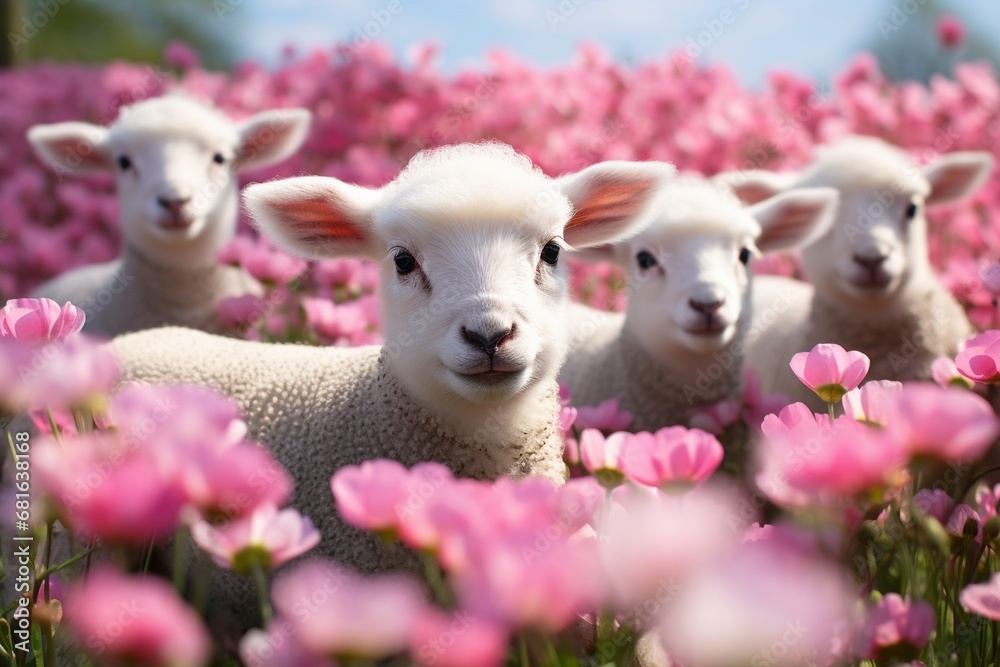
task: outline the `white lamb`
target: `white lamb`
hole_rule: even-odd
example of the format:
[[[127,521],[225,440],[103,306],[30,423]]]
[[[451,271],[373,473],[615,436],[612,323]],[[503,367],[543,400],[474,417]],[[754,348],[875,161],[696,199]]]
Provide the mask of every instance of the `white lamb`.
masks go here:
[[[983,152],[956,152],[942,156],[922,168],[915,166],[904,152],[880,140],[866,137],[849,137],[819,151],[816,161],[800,174],[780,174],[758,171],[730,174],[723,177],[746,202],[794,187],[830,186],[840,191],[841,205],[832,230],[803,251],[803,265],[812,285],[776,277],[761,277],[754,296],[755,309],[771,308],[777,294],[795,294],[796,307],[786,317],[757,332],[748,343],[748,359],[760,374],[764,390],[779,391],[819,408],[818,399],[795,378],[788,365],[791,356],[822,342],[836,343],[847,349],[860,350],[872,359],[868,379],[910,380],[931,378],[930,366],[939,355],[955,356],[959,343],[974,332],[962,308],[936,278],[928,257],[925,207],[956,201],[974,193],[984,182],[993,166],[992,156]]]
[[[616,241],[632,231],[652,195],[672,174],[672,167],[658,163],[603,162],[557,183],[508,146],[488,143],[458,145],[417,154],[396,180],[376,191],[324,177],[302,177],[249,186],[245,191],[246,206],[264,234],[286,250],[315,259],[349,254],[380,261],[385,346],[325,348],[240,341],[173,327],[120,336],[113,343],[130,379],[208,385],[237,400],[245,412],[251,435],[266,444],[292,475],[296,486],[293,504],[313,519],[323,537],[318,551],[367,570],[390,565],[376,539],[345,526],[335,512],[329,481],[337,468],[376,458],[391,458],[410,466],[422,461],[441,461],[461,476],[490,479],[503,475],[539,475],[560,483],[564,479],[563,442],[556,422],[559,408],[556,376],[566,354],[567,275],[559,254],[566,246],[582,247]],[[229,609],[253,609],[252,589],[228,579],[214,591]]]
[[[116,174],[124,252],[119,259],[66,272],[38,288],[34,296],[72,302],[87,312],[86,333],[108,336],[165,325],[177,325],[215,331],[221,328],[216,314],[218,302],[226,297],[260,292],[260,285],[242,270],[217,264],[216,254],[235,235],[238,207],[236,172],[284,160],[305,140],[311,115],[305,108],[264,111],[236,124],[219,111],[178,93],[126,106],[110,128],[75,121],[31,127],[27,136],[39,157],[61,174],[82,174],[111,170]]]
[[[578,305],[574,306],[571,352],[559,379],[568,385],[574,405],[592,405],[616,397],[620,406],[633,414],[632,430],[652,431],[670,425],[687,425],[696,407],[739,397],[745,337],[755,324],[750,315],[751,273],[748,264],[753,256],[804,244],[824,234],[832,223],[838,194],[830,188],[803,189],[785,193],[745,209],[732,193],[700,177],[692,176],[673,180],[661,193],[651,210],[649,225],[637,235],[613,247],[584,251],[583,256],[616,261],[628,275],[628,303],[626,313],[607,313]]]

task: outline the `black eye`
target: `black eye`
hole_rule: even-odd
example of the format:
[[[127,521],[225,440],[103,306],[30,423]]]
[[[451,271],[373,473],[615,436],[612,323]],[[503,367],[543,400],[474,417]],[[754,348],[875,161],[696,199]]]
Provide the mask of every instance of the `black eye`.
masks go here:
[[[750,259],[751,255],[749,248],[742,248],[739,255],[739,259],[742,264],[747,265]]]
[[[556,265],[558,261],[560,250],[560,246],[552,240],[543,247],[540,259],[550,265]]]
[[[217,164],[221,164],[220,165],[225,163],[225,157],[220,153],[215,153],[213,157],[213,161]]]
[[[917,205],[913,202],[909,203],[905,212],[905,217],[908,219],[912,219],[915,217],[917,210]]]
[[[129,157],[125,155],[122,155],[117,158],[117,162],[119,166],[122,171],[128,170],[132,165],[131,161]]]
[[[657,261],[653,255],[649,252],[644,250],[637,253],[636,258],[640,269],[647,270],[657,265]]]
[[[398,276],[399,275],[405,275],[411,273],[416,267],[416,261],[413,255],[404,250],[396,255],[394,259]]]

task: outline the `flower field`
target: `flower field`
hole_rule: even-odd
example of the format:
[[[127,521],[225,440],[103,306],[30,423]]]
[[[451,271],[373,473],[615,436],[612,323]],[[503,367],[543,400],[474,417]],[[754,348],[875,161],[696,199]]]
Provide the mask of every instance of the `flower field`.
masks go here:
[[[707,175],[745,169],[791,170],[808,164],[817,146],[849,134],[875,135],[904,148],[919,165],[952,151],[987,150],[1000,159],[1000,79],[985,64],[965,63],[927,85],[886,81],[868,55],[859,55],[828,90],[776,71],[762,92],[747,91],[725,67],[700,67],[680,53],[627,67],[586,46],[569,66],[543,70],[496,51],[485,69],[447,76],[434,67],[434,47],[423,47],[405,66],[375,46],[288,55],[274,71],[246,62],[230,73],[205,72],[191,53],[175,47],[170,71],[122,62],[102,67],[36,65],[0,73],[0,283],[0,415],[21,414],[32,426],[5,434],[10,455],[2,460],[4,588],[0,659],[18,665],[82,664],[187,667],[234,664],[303,667],[382,664],[460,667],[589,665],[666,664],[694,667],[746,665],[1000,665],[1000,489],[996,384],[1000,383],[1000,336],[995,295],[1000,294],[1000,170],[972,197],[929,213],[929,249],[935,268],[981,332],[955,358],[939,358],[932,382],[865,381],[871,359],[833,344],[797,352],[791,370],[828,406],[823,414],[765,393],[748,372],[742,399],[707,407],[689,423],[637,434],[615,401],[586,407],[561,394],[567,483],[559,487],[543,479],[472,481],[433,461],[410,468],[384,458],[340,469],[330,481],[329,508],[410,566],[402,573],[362,573],[330,560],[308,557],[321,538],[311,519],[288,505],[296,480],[252,437],[235,403],[209,389],[136,384],[114,393],[122,368],[109,349],[79,332],[88,314],[110,305],[99,301],[68,305],[26,298],[37,285],[68,269],[113,259],[121,252],[113,176],[61,176],[37,160],[24,135],[33,124],[73,120],[110,124],[123,106],[181,87],[239,119],[266,108],[305,107],[314,115],[308,140],[293,158],[245,175],[245,183],[310,173],[370,186],[385,184],[422,148],[490,138],[511,144],[552,176],[605,160],[658,160]],[[348,259],[307,262],[275,249],[243,223],[239,235],[217,258],[259,279],[265,292],[228,298],[218,312],[231,333],[254,340],[348,346],[382,343],[378,269],[372,262]],[[233,635],[213,617],[207,581],[214,568],[233,571],[254,588],[262,626]],[[577,299],[603,309],[622,310],[625,297],[621,270],[574,261],[571,284]],[[758,272],[800,276],[799,258],[786,256],[756,262]]]

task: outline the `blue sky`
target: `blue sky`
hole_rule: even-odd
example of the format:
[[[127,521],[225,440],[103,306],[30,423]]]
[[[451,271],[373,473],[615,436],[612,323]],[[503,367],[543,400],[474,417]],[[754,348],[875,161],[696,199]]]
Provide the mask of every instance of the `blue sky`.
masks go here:
[[[239,6],[247,26],[246,55],[270,64],[276,61],[283,45],[292,43],[301,51],[339,41],[351,42],[372,33],[404,59],[410,46],[431,41],[440,44],[439,64],[447,71],[481,63],[484,52],[498,46],[541,66],[570,61],[577,45],[585,40],[599,43],[616,59],[630,61],[660,57],[674,48],[699,41],[704,45],[701,61],[726,63],[748,85],[759,86],[767,72],[780,66],[822,82],[839,70],[863,46],[881,38],[879,23],[891,19],[894,6],[922,7],[922,0],[373,0],[242,0]],[[1000,35],[1000,15],[996,0],[952,0],[947,4],[956,15],[985,35]]]

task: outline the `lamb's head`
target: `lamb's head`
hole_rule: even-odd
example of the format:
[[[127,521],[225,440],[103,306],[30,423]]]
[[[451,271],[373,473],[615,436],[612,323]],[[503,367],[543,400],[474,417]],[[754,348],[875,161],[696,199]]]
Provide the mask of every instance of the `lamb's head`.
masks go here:
[[[162,264],[203,264],[212,262],[217,251],[235,234],[238,206],[236,171],[258,167],[285,159],[304,142],[311,116],[305,109],[284,109],[263,112],[237,123],[212,107],[181,94],[172,94],[123,107],[116,121],[107,128],[75,121],[31,127],[27,136],[39,157],[61,174],[78,174],[109,170],[116,173],[122,231],[125,242]]]
[[[532,394],[555,377],[567,351],[565,312],[568,280],[559,252],[567,246],[586,246],[618,240],[632,231],[653,194],[674,171],[663,163],[606,162],[557,181],[544,176],[528,159],[501,143],[455,145],[419,153],[393,182],[375,191],[325,177],[300,177],[249,186],[243,193],[247,208],[263,232],[288,251],[314,259],[349,254],[381,262],[381,293],[385,342],[396,375],[413,394],[459,415],[473,404],[486,405]]]
[[[629,283],[626,328],[652,357],[675,366],[687,360],[700,364],[699,356],[728,348],[746,328],[750,310],[751,260],[759,254],[804,245],[826,232],[832,223],[837,201],[837,192],[829,188],[797,189],[745,208],[730,191],[698,176],[683,176],[666,185],[651,208],[648,225],[635,236],[607,250],[625,270]],[[593,251],[587,252],[592,258],[598,255]]]
[[[926,207],[959,200],[973,193],[984,183],[992,168],[993,158],[986,152],[957,152],[943,155],[923,167],[916,166],[906,153],[891,145],[872,137],[848,137],[819,151],[815,162],[798,175],[755,172],[742,175],[737,190],[745,200],[753,201],[754,194],[770,194],[791,187],[828,186],[840,191],[841,201],[836,223],[828,234],[803,251],[804,269],[819,294],[826,294],[838,302],[879,307],[929,274]]]

